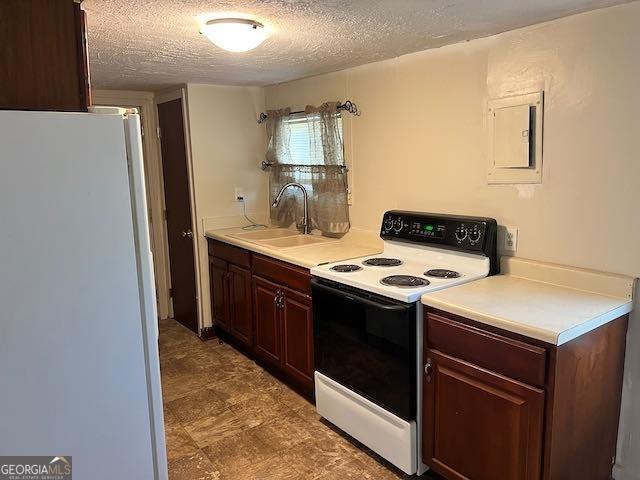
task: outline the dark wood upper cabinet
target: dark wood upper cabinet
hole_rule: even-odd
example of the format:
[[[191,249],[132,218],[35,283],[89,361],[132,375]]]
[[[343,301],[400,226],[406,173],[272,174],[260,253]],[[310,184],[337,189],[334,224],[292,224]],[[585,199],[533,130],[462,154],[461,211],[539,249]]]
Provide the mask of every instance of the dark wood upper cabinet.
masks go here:
[[[465,480],[471,478],[475,480],[539,480],[542,461],[542,440],[544,409],[544,391],[527,385],[435,351],[427,350],[427,362],[430,366],[430,374],[425,376],[425,392],[423,410],[425,430],[422,459],[450,480]]]
[[[86,111],[91,104],[85,21],[85,14],[74,0],[1,0],[0,5],[0,108],[21,110]]]
[[[252,305],[251,276],[251,271],[229,264],[228,269],[228,287],[230,319],[230,334],[243,343],[247,345],[252,345],[253,326]]]
[[[254,307],[254,319],[255,337],[254,348],[255,352],[260,358],[274,366],[280,367],[281,363],[280,320],[280,308],[279,304],[280,294],[280,286],[264,279],[253,276],[253,283]]]
[[[282,288],[283,299],[281,303],[282,315],[282,341],[283,345],[282,360],[283,368],[291,375],[295,377],[301,382],[311,386],[313,382],[314,363],[313,358],[313,328],[312,305],[311,297],[287,288]]]

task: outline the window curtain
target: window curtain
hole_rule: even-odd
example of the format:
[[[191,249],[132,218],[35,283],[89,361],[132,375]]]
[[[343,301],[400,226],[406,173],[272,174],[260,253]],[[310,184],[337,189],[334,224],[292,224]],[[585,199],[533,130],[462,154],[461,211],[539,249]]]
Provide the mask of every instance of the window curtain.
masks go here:
[[[330,236],[340,236],[348,232],[350,227],[347,192],[347,173],[344,164],[343,142],[338,125],[339,114],[337,108],[338,102],[329,102],[317,107],[307,106],[304,113],[309,135],[310,152],[322,152],[323,164],[297,165],[292,164],[289,146],[290,131],[287,124],[289,109],[267,112],[267,128],[268,142],[267,161],[272,163],[270,181],[270,197],[272,201],[283,185],[290,182],[301,183],[307,190],[308,194],[310,227]],[[293,223],[300,224],[303,217],[303,196],[299,189],[290,188],[283,197],[279,206],[271,209],[271,221],[281,226],[289,226]]]

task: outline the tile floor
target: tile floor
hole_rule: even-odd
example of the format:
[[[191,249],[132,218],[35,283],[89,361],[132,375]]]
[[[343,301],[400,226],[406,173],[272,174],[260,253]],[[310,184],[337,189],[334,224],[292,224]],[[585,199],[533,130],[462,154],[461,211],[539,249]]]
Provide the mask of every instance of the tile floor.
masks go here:
[[[190,331],[173,320],[163,320],[160,325],[160,353],[170,480],[253,479],[341,479],[388,479],[409,478],[373,453],[338,431],[315,413],[314,406],[229,345],[213,340],[204,343]]]

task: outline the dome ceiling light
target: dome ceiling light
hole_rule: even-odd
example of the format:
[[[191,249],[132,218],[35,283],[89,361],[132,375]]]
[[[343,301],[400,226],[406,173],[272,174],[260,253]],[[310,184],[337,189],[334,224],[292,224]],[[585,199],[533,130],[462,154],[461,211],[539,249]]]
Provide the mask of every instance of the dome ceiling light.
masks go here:
[[[208,38],[212,43],[225,50],[233,52],[243,52],[251,50],[260,45],[270,35],[264,25],[254,20],[242,18],[219,18],[209,20],[201,26],[200,32]]]

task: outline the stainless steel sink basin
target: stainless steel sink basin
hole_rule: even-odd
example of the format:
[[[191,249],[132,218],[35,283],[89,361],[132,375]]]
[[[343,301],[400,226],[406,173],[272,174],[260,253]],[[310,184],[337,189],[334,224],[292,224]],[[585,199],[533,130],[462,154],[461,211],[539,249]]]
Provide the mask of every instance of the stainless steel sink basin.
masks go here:
[[[280,238],[258,241],[256,243],[273,248],[291,248],[335,241],[335,239],[309,235],[303,235],[299,234],[299,235]]]
[[[228,236],[252,242],[256,241],[272,239],[295,236],[300,234],[296,230],[281,228],[272,228],[270,229],[260,230],[230,234]]]

